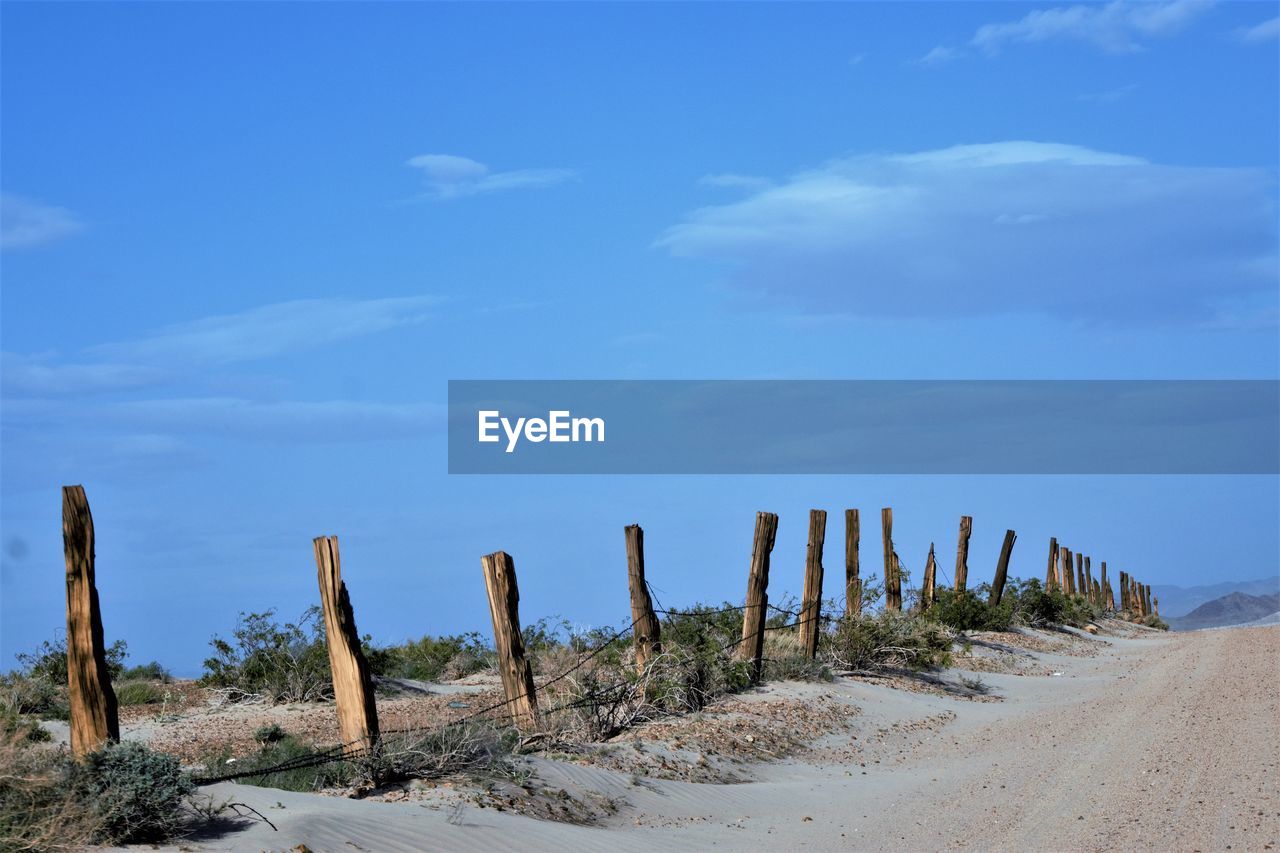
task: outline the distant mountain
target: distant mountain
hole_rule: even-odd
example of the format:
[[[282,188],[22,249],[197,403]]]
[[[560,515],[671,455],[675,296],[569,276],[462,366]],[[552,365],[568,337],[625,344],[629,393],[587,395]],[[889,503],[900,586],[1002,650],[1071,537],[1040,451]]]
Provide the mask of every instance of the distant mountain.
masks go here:
[[[1209,585],[1185,587],[1170,585],[1153,585],[1152,592],[1154,597],[1159,599],[1159,610],[1162,617],[1166,618],[1187,615],[1202,604],[1212,601],[1234,592],[1240,592],[1249,595],[1262,596],[1280,593],[1280,575],[1248,581],[1227,581]]]
[[[1182,631],[1242,624],[1264,619],[1280,611],[1280,594],[1256,596],[1238,592],[1233,592],[1214,600],[1204,603],[1183,617],[1166,617],[1172,629]]]

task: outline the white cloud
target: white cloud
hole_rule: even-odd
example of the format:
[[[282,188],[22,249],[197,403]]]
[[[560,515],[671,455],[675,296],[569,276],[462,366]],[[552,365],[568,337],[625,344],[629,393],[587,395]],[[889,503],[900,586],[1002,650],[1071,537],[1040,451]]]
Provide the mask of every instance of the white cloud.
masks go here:
[[[69,236],[81,230],[84,226],[70,211],[10,193],[0,193],[0,249],[9,250],[33,248],[52,243]]]
[[[1068,40],[1088,43],[1106,52],[1120,54],[1142,50],[1142,40],[1168,37],[1177,34],[1213,5],[1212,0],[1165,0],[1161,2],[1132,2],[1128,0],[1114,0],[1105,4],[1080,4],[1031,11],[1017,21],[987,24],[978,29],[970,43],[989,53],[996,53],[1009,43],[1033,43],[1057,40]]]
[[[571,169],[525,169],[502,172],[491,172],[485,164],[461,156],[442,154],[422,154],[409,159],[405,164],[421,171],[429,191],[434,197],[445,199],[517,189],[551,187],[573,179],[577,174]]]
[[[49,360],[6,352],[0,354],[0,379],[5,396],[15,394],[70,395],[144,387],[162,380],[167,373],[160,367],[110,363],[85,363],[51,364]]]
[[[722,188],[732,188],[758,190],[772,185],[771,181],[765,178],[731,173],[722,173],[702,176],[698,181],[700,185],[709,187]]]
[[[1260,43],[1274,41],[1280,38],[1280,16],[1262,22],[1252,27],[1242,28],[1236,31],[1237,37],[1242,41],[1248,43]]]
[[[419,296],[361,300],[338,298],[298,300],[265,305],[239,313],[214,316],[169,326],[135,341],[107,344],[92,348],[92,353],[112,360],[166,365],[225,364],[266,358],[427,321],[441,301],[434,297]]]
[[[883,316],[928,316],[1019,312],[1124,323],[1209,319],[1221,299],[1266,297],[1278,288],[1274,175],[1260,170],[1164,166],[1136,157],[1069,145],[1014,141],[914,153],[847,157],[799,174],[738,201],[695,210],[656,241],[674,255],[728,262],[728,283],[739,292],[795,304],[807,311]]]
[[[935,47],[915,61],[918,64],[928,66],[939,66],[951,62],[964,56],[964,51],[954,48],[939,45]]]

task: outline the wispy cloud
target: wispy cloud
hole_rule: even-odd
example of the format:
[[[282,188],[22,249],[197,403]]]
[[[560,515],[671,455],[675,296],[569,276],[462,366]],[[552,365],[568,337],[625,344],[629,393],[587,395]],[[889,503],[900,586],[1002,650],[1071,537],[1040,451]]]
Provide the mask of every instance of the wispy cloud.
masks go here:
[[[953,316],[959,314],[1029,313],[1122,324],[1180,321],[1201,322],[1214,316],[1224,299],[1268,299],[1278,286],[1274,175],[1261,170],[1162,166],[1136,157],[1069,145],[1012,141],[895,155],[857,156],[834,160],[734,202],[695,210],[656,241],[673,254],[730,262],[729,285],[741,294],[794,304],[804,310],[878,316]]]
[[[1212,0],[1166,0],[1162,2],[1131,2],[1127,0],[1114,0],[1105,4],[1080,4],[1035,10],[1015,21],[986,24],[978,29],[971,41],[972,45],[988,53],[996,53],[1009,44],[1043,42],[1061,40],[1085,42],[1109,53],[1120,54],[1141,51],[1145,40],[1170,37],[1183,30],[1213,5]]]
[[[82,223],[68,210],[10,193],[0,193],[0,249],[7,250],[28,249],[50,244],[74,234],[83,228]]]
[[[213,316],[165,327],[138,340],[101,345],[89,352],[112,360],[136,363],[176,365],[226,364],[267,358],[427,321],[441,300],[430,296],[359,300],[343,298],[297,300],[265,305],[238,313]]]
[[[771,186],[772,182],[768,179],[760,177],[731,173],[703,175],[698,181],[700,185],[708,187],[758,190]]]
[[[161,381],[168,373],[162,367],[146,365],[108,363],[52,363],[48,357],[27,356],[6,352],[0,354],[0,380],[6,396],[15,394],[68,395],[124,390],[149,386]]]
[[[1083,102],[1102,103],[1113,103],[1125,99],[1139,88],[1138,84],[1134,83],[1103,91],[1090,93],[1084,93],[1076,96],[1076,100]]]
[[[561,168],[541,169],[521,169],[494,173],[485,164],[463,157],[445,154],[422,154],[409,159],[406,164],[420,171],[430,194],[437,198],[446,199],[518,189],[547,188],[576,178],[575,170]]]
[[[1280,39],[1280,16],[1262,22],[1254,26],[1240,29],[1236,31],[1236,36],[1245,43],[1264,43]]]
[[[944,65],[963,57],[965,53],[961,49],[940,45],[934,47],[927,53],[915,60],[915,64],[932,67]]]

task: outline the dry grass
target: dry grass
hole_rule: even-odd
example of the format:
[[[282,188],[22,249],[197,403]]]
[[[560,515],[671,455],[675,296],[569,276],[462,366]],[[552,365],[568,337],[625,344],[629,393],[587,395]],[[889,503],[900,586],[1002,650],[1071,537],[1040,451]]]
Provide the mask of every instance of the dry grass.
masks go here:
[[[0,851],[56,851],[85,849],[99,832],[101,825],[99,818],[68,783],[67,760],[63,751],[25,745],[16,737],[8,737],[0,742]]]

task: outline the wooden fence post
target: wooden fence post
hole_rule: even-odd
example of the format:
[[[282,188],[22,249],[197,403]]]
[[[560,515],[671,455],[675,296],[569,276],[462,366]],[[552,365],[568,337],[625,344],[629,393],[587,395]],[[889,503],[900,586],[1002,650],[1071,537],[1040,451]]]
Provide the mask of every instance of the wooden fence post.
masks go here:
[[[1153,597],[1152,601],[1153,611],[1154,615],[1159,616],[1158,601],[1158,597]]]
[[[1056,538],[1051,536],[1049,544],[1048,562],[1045,579],[1045,587],[1046,591],[1053,589],[1056,585],[1057,581],[1057,571],[1058,551],[1059,547]]]
[[[1146,584],[1144,587],[1144,616],[1152,614],[1152,593],[1150,584]]]
[[[858,509],[847,509],[845,513],[846,529],[846,617],[857,617],[861,615],[862,605],[862,596],[859,561],[860,521]]]
[[[1108,600],[1110,588],[1107,574],[1106,561],[1100,561],[1100,585],[1102,600],[1100,603],[1104,609],[1110,610],[1111,606]]]
[[[1083,555],[1078,552],[1074,554],[1076,574],[1076,593],[1081,597],[1087,597],[1087,591],[1083,563]]]
[[[1016,536],[1016,532],[1010,529],[1006,531],[999,558],[989,600],[989,605],[994,607],[1000,603],[1007,576],[1008,566]]]
[[[362,650],[348,591],[341,577],[339,545],[337,536],[321,537],[313,539],[319,588],[341,740],[344,750],[361,754],[377,747],[379,730],[372,675]]]
[[[1097,600],[1095,587],[1091,569],[1090,557],[1084,556],[1084,577],[1086,588],[1086,594],[1091,603],[1096,604]]]
[[[643,529],[638,525],[630,525],[625,528],[625,538],[631,611],[633,622],[632,628],[637,670],[643,672],[647,661],[661,650],[660,623],[654,611],[645,576],[643,537]]]
[[[1060,573],[1061,589],[1063,593],[1069,596],[1073,593],[1072,570],[1072,566],[1071,553],[1070,549],[1064,546],[1060,546]]]
[[[893,546],[892,532],[893,518],[892,508],[883,508],[881,513],[882,521],[882,533],[884,553],[885,581],[885,610],[900,611],[902,603],[900,577],[898,571],[899,566]]]
[[[827,516],[825,510],[810,510],[806,563],[799,629],[800,642],[806,656],[812,660],[816,655],[821,623],[821,612],[824,570],[822,562]]]
[[[495,646],[507,704],[516,725],[522,728],[532,728],[538,724],[538,709],[535,685],[530,662],[526,657],[518,612],[519,594],[513,559],[506,552],[498,551],[482,557],[482,565],[489,601],[494,631]]]
[[[1122,570],[1119,574],[1120,602],[1120,611],[1128,610],[1128,596],[1127,573]]]
[[[70,740],[73,754],[83,756],[96,750],[109,741],[119,741],[118,709],[106,662],[104,636],[95,577],[95,549],[93,521],[83,486],[75,485],[62,487],[62,508],[67,604],[67,633],[66,637],[70,719]]]
[[[767,589],[771,553],[775,541],[779,518],[775,513],[757,512],[745,605],[742,641],[738,648],[738,658],[751,662],[751,678],[758,681],[762,671],[764,636],[768,602]]]
[[[972,517],[965,515],[960,518],[956,563],[955,568],[953,586],[957,593],[964,592],[966,588],[968,567],[967,562],[972,526]]]
[[[921,594],[921,612],[927,611],[933,604],[935,595],[936,573],[936,564],[934,544],[931,542],[924,572]]]

